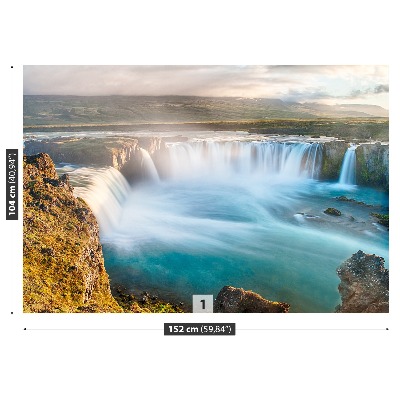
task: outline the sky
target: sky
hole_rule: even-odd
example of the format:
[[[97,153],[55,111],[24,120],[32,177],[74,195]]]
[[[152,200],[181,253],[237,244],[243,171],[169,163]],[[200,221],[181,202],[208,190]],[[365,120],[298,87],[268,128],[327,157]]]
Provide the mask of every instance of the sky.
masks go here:
[[[24,65],[24,95],[74,95],[91,96],[114,95],[186,95],[220,97],[277,98],[286,101],[293,101],[303,103],[310,102],[326,104],[371,104],[389,108],[389,71],[386,65],[284,65],[262,66],[251,65],[185,66],[160,65],[146,66],[97,66],[93,65],[81,66],[54,66]]]

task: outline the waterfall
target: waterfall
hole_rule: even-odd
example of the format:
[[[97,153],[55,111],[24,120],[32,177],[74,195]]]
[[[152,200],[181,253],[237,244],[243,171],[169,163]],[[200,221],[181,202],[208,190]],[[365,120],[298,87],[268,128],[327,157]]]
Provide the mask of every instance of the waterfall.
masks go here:
[[[339,183],[341,184],[356,185],[356,175],[355,171],[356,165],[356,153],[355,151],[358,146],[351,144],[347,150],[344,157],[342,165],[339,179]]]
[[[210,179],[234,179],[241,176],[246,180],[253,176],[276,176],[280,179],[317,178],[321,167],[322,151],[321,145],[317,143],[257,141],[252,142],[228,141],[202,141],[170,143],[162,168],[157,164],[160,170],[165,169],[162,176],[168,179],[187,179],[191,181],[199,178],[203,181]],[[75,188],[75,195],[83,198],[89,205],[96,216],[103,234],[118,226],[123,204],[131,188],[122,174],[112,167],[98,169],[85,167],[76,169],[70,173],[71,182]],[[152,158],[146,150],[140,148],[141,156],[139,165],[142,175],[154,183],[161,181]]]
[[[140,151],[142,155],[141,167],[144,174],[148,177],[153,181],[160,181],[159,176],[156,168],[152,159],[150,155],[145,149],[141,148],[140,147]]]
[[[318,178],[321,166],[322,154],[322,146],[317,143],[293,142],[275,142],[269,141],[259,142],[219,141],[200,141],[189,143],[171,143],[168,148],[169,156],[169,175],[174,178],[187,178],[203,176],[212,177],[228,177],[234,175],[260,174],[265,175],[277,175],[283,178]]]
[[[119,221],[123,203],[130,189],[129,185],[126,180],[120,172],[112,167],[97,169],[92,168],[80,168],[70,173],[70,178],[74,188],[74,196],[83,198],[88,204],[99,222],[100,228],[103,233],[117,225]]]
[[[252,137],[219,139],[214,140],[190,137],[186,142],[166,142],[166,147],[152,153],[138,150],[126,163],[128,172],[137,177],[130,187],[122,174],[113,168],[82,168],[76,165],[65,167],[75,188],[75,195],[83,198],[94,212],[99,223],[106,269],[113,283],[126,287],[129,292],[139,293],[146,290],[170,301],[190,304],[193,293],[216,293],[228,282],[235,282],[273,300],[282,300],[292,304],[293,312],[332,312],[340,300],[337,285],[336,267],[350,255],[361,249],[388,257],[388,232],[376,228],[370,217],[370,210],[353,202],[344,205],[346,214],[354,216],[354,222],[347,218],[335,219],[326,217],[322,210],[332,206],[332,199],[340,193],[337,186],[318,181],[322,165],[323,143],[297,141],[291,138],[252,141]],[[351,195],[355,200],[386,206],[386,195],[360,189]],[[354,146],[346,154],[347,158],[355,156]]]

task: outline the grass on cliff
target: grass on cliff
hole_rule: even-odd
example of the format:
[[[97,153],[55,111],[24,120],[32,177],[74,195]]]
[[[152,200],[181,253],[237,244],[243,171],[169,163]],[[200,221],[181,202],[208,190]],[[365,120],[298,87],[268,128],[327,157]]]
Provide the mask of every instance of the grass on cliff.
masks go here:
[[[369,214],[375,218],[376,218],[377,222],[382,225],[388,228],[389,228],[389,215],[385,214],[373,213]]]
[[[146,292],[141,293],[140,295],[136,295],[132,293],[128,293],[123,287],[118,286],[113,289],[113,295],[116,300],[125,312],[130,313],[181,313],[185,312],[181,306],[164,301],[156,296],[153,296]]]
[[[122,311],[110,293],[108,276],[105,271],[102,258],[101,247],[93,238],[97,225],[93,215],[83,200],[74,198],[69,189],[53,186],[54,182],[48,182],[38,172],[34,166],[24,163],[24,236],[23,259],[23,298],[24,312],[118,312]],[[91,276],[96,276],[88,289],[87,283]],[[89,291],[91,297],[86,299]]]

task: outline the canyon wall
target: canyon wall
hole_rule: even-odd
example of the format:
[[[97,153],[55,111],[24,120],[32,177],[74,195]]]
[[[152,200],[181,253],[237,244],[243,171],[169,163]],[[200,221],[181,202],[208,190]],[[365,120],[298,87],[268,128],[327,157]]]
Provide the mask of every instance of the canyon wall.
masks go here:
[[[23,203],[24,207],[23,222],[23,304],[24,312],[121,312],[122,310],[111,295],[109,279],[105,269],[97,222],[91,210],[82,199],[74,197],[67,175],[57,176],[53,162],[47,154],[40,153],[34,156],[24,156],[23,167]]]
[[[25,142],[24,154],[29,155],[40,153],[48,153],[55,163],[66,163],[99,166],[111,166],[120,170],[130,183],[143,179],[147,179],[146,172],[143,166],[145,162],[143,150],[149,154],[161,174],[168,168],[164,157],[166,146],[164,139],[159,137],[141,137],[133,138],[116,136],[103,138],[66,138],[46,139],[41,141],[29,140]],[[378,143],[372,144],[360,144],[356,150],[356,183],[360,185],[376,187],[386,190],[389,188],[389,145],[382,145]],[[342,140],[333,140],[322,144],[322,161],[319,179],[333,181],[338,181],[344,156],[350,144]]]
[[[356,180],[357,184],[378,187],[388,190],[389,188],[389,144],[383,145],[379,143],[375,143],[373,144],[363,144],[356,148]]]
[[[321,169],[320,179],[325,180],[337,180],[339,179],[343,158],[348,146],[344,141],[331,141],[323,144],[322,166]]]

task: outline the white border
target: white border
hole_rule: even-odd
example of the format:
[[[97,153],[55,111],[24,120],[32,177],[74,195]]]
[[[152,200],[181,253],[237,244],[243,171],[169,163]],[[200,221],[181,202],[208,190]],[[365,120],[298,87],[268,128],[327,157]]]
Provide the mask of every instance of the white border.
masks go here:
[[[6,330],[7,387],[23,397],[49,399],[76,396],[76,382],[81,383],[80,398],[102,398],[126,395],[139,395],[187,398],[185,383],[191,382],[191,398],[210,398],[210,389],[197,376],[207,370],[207,384],[215,384],[211,397],[234,398],[267,395],[282,399],[303,395],[310,399],[345,397],[394,399],[395,374],[388,361],[398,358],[399,282],[397,247],[399,240],[397,223],[392,222],[390,234],[390,313],[381,315],[337,314],[303,314],[269,315],[266,320],[258,315],[207,315],[207,321],[237,322],[237,336],[229,338],[165,338],[160,331],[51,331],[23,331],[23,328],[158,328],[165,321],[204,321],[204,315],[22,315],[21,287],[22,227],[20,206],[20,221],[2,222],[3,272],[1,296],[2,325]],[[1,72],[2,148],[22,147],[22,66],[29,64],[194,64],[388,64],[390,69],[390,209],[391,221],[399,221],[398,204],[398,163],[396,155],[399,133],[399,85],[397,52],[398,22],[394,3],[388,0],[356,2],[344,1],[326,2],[305,0],[280,2],[256,1],[205,1],[200,2],[174,1],[153,1],[143,2],[115,0],[111,3],[75,1],[59,2],[38,0],[34,2],[9,2],[2,6],[5,23],[0,28],[3,41]],[[290,330],[239,331],[241,327]],[[354,327],[358,330],[321,330]]]

